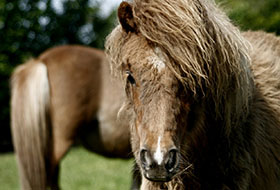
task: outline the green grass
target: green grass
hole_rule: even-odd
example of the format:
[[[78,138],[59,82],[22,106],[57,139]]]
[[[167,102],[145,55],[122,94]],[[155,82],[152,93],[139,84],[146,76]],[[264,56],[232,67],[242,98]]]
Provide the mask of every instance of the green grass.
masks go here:
[[[131,175],[132,161],[123,160],[119,159],[109,159],[89,152],[82,148],[73,148],[67,155],[63,160],[61,164],[60,177],[61,190],[125,190],[130,188],[131,180]],[[7,154],[0,154],[0,190],[18,190],[19,186],[17,168],[15,159],[14,154],[11,153]]]
[[[15,190],[19,189],[18,178],[18,176],[16,162],[15,158],[13,154],[1,154],[0,157],[0,190]]]

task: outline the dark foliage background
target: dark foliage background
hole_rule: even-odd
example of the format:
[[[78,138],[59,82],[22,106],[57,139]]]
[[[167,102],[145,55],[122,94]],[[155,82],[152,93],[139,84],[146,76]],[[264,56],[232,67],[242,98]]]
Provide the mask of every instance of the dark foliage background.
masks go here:
[[[1,0],[0,3],[0,151],[4,151],[11,150],[10,124],[9,107],[9,77],[14,67],[32,56],[36,56],[48,48],[61,44],[83,44],[99,48],[103,48],[104,39],[113,27],[116,20],[114,11],[107,17],[101,15],[100,10],[100,4],[101,0],[64,0],[62,10],[58,11],[53,7],[51,0]],[[280,0],[218,0],[217,1],[226,11],[235,24],[239,26],[243,30],[264,30],[280,34]]]
[[[64,0],[62,8],[60,11],[54,8],[51,0],[1,0],[0,3],[0,151],[11,150],[11,141],[9,123],[10,125],[9,104],[9,79],[12,71],[15,66],[22,63],[29,58],[33,56],[37,56],[46,49],[61,44],[82,44],[99,48],[103,48],[104,39],[111,30],[115,21],[115,12],[106,17],[100,13],[100,1],[80,0]]]
[[[224,9],[228,14],[235,24],[239,26],[243,30],[264,30],[268,32],[272,32],[280,35],[280,0],[216,0]]]

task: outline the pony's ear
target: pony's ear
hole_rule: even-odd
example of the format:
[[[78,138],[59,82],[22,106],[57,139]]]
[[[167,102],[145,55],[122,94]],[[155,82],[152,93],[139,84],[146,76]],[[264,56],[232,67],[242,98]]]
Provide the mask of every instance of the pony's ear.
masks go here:
[[[120,23],[121,24],[123,29],[128,33],[129,32],[136,32],[137,30],[137,29],[136,25],[134,21],[133,14],[132,6],[127,2],[122,2],[119,7],[118,10],[118,16]]]

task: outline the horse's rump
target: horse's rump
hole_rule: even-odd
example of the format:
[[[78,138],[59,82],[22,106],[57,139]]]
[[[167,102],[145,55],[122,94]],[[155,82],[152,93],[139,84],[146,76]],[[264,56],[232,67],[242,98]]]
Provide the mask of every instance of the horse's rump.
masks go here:
[[[59,187],[58,183],[59,163],[74,142],[78,139],[88,150],[110,157],[129,158],[131,150],[129,140],[128,119],[126,116],[117,121],[117,113],[122,104],[123,96],[122,89],[118,80],[111,80],[109,65],[103,51],[83,46],[73,45],[66,45],[52,48],[44,52],[37,58],[29,61],[17,67],[12,75],[11,84],[12,97],[11,100],[11,111],[12,133],[18,164],[22,186],[25,189],[46,189],[47,187],[57,190]]]

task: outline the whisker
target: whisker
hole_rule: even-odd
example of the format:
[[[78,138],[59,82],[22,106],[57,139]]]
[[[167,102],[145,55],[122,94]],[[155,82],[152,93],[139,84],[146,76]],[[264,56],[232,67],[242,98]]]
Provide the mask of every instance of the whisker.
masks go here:
[[[176,174],[174,177],[178,177],[176,176],[180,175],[189,169],[194,165],[192,164],[191,164]]]

